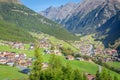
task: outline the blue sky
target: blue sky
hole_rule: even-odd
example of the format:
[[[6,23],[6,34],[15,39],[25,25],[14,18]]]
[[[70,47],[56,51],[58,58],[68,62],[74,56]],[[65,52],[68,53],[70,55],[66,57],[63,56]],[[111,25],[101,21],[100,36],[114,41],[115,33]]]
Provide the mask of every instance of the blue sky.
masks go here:
[[[58,6],[63,5],[69,2],[80,2],[80,0],[20,0],[23,4],[35,11],[38,12],[43,10],[51,6]]]

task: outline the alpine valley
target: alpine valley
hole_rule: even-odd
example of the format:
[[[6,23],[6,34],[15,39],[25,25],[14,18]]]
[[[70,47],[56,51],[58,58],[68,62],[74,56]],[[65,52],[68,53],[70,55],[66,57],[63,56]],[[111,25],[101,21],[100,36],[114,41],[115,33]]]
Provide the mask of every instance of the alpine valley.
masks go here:
[[[44,11],[43,11],[39,13],[46,17],[61,24],[69,31],[76,34],[84,35],[93,34],[95,33],[97,35],[94,37],[98,38],[98,36],[100,40],[103,41],[104,44],[107,48],[109,44],[115,44],[115,41],[119,41],[120,34],[119,23],[119,18],[120,4],[120,0],[82,0],[82,2],[78,3],[71,3],[71,2],[65,5],[63,5],[59,7],[50,7]],[[119,44],[116,47],[120,45],[120,44],[116,43],[117,44]]]
[[[58,7],[51,6],[43,11],[37,12],[27,7],[26,8],[26,4],[19,0],[0,0],[0,80],[120,80],[120,27],[119,29],[120,23],[120,0],[80,0],[80,2],[69,2]]]

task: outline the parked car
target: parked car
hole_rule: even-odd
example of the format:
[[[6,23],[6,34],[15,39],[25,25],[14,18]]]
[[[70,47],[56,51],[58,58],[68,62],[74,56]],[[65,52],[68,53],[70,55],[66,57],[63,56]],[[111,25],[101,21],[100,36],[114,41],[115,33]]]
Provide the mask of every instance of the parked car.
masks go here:
[[[20,72],[26,74],[30,74],[31,69],[26,68],[26,69],[21,70]]]

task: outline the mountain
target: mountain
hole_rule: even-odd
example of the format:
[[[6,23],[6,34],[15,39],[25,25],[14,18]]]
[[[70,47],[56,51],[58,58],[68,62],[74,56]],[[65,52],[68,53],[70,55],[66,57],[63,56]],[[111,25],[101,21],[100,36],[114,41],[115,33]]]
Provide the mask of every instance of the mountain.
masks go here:
[[[104,45],[107,47],[117,48],[120,52],[120,13],[119,11],[116,15],[111,18],[104,24],[99,28],[97,29],[98,33],[97,34],[97,38],[98,38],[103,41]]]
[[[8,22],[12,24],[15,24],[16,26],[21,28],[25,30],[25,31],[39,33],[43,33],[48,34],[54,36],[59,39],[66,40],[77,40],[80,39],[66,30],[60,25],[44,17],[30,9],[25,6],[21,4],[16,4],[16,2],[13,1],[18,1],[19,0],[5,0],[6,2],[2,2],[4,1],[2,0],[0,2],[0,20],[2,20]],[[9,2],[8,2],[6,1],[10,1]],[[10,2],[11,1],[12,1],[14,2]]]
[[[65,5],[61,5],[61,6],[57,8],[52,6],[48,8],[44,11],[40,12],[40,14],[47,17],[48,18],[54,20],[52,21],[56,21],[60,23],[61,23],[61,21],[65,19],[67,17],[69,16],[67,15],[71,15],[72,12],[75,8],[76,10],[76,7],[77,3],[74,3],[70,2]]]
[[[73,33],[75,33],[85,35],[96,33],[96,36],[95,36],[98,40],[102,41],[105,46],[105,47],[109,47],[118,49],[120,52],[120,31],[119,27],[120,23],[120,0],[82,0],[82,2],[74,4],[75,8],[74,10],[72,6],[71,9],[67,9],[72,11],[69,11],[69,13],[65,13],[66,15],[66,17],[60,20],[58,19],[60,18],[55,15],[53,16],[58,18],[56,19],[54,19],[50,17],[48,17],[49,13],[53,12],[54,14],[54,9],[52,9],[52,12],[48,7],[48,11],[47,15],[44,15],[43,12],[44,14],[46,10],[44,11],[42,11],[42,15],[48,18],[61,24],[68,30]],[[55,9],[59,10],[55,13],[58,14],[60,14],[57,12],[61,11],[60,7],[56,8]],[[64,5],[64,8],[66,8],[65,6],[68,4]],[[63,12],[65,11],[64,9]],[[70,12],[70,16],[69,14]]]
[[[95,33],[97,28],[98,28],[102,25],[108,20],[112,17],[117,14],[117,13],[120,9],[120,1],[118,0],[83,0],[82,2],[78,3],[75,5],[74,4],[75,8],[76,9],[71,8],[70,15],[67,12],[66,14],[67,16],[60,21],[59,22],[59,17],[58,17],[55,15],[53,16],[58,18],[57,20],[56,20],[47,16],[50,14],[48,13],[53,12],[54,14],[54,10],[51,11],[49,8],[49,12],[48,11],[47,15],[41,14],[43,15],[50,19],[55,21],[63,25],[64,25],[64,27],[68,30],[73,33],[77,33],[86,34]],[[68,4],[64,5],[64,8],[66,8],[65,6]],[[60,10],[56,12],[62,11]],[[65,11],[64,9],[63,13]],[[43,11],[44,12],[47,10]],[[55,13],[58,14],[60,13]]]
[[[28,32],[24,30],[19,27],[18,27],[15,25],[5,21],[0,20],[0,40],[14,41],[28,42],[32,42],[35,41],[36,38],[32,37]]]

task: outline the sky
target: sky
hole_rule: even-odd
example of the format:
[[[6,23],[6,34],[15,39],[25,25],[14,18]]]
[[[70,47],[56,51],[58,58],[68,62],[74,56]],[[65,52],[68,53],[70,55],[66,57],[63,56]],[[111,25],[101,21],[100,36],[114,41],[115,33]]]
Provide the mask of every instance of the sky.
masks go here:
[[[61,5],[63,5],[69,2],[80,2],[80,0],[20,0],[24,5],[28,7],[37,12],[39,12],[46,9],[47,8],[51,6],[57,7]]]

